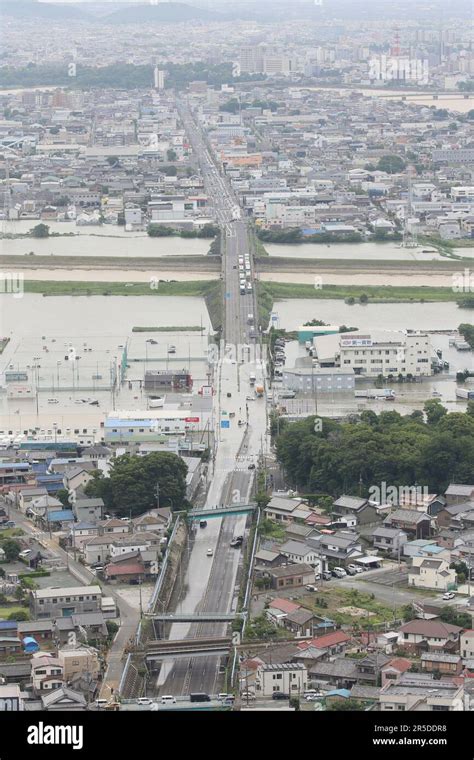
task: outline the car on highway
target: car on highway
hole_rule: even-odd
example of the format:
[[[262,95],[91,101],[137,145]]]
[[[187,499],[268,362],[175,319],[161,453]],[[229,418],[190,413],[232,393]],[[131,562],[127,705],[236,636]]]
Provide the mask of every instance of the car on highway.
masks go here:
[[[170,695],[163,695],[161,698],[161,704],[176,704],[176,699],[174,696]]]
[[[311,584],[308,584],[305,586],[306,590],[307,590],[311,592],[317,592],[318,590],[319,589],[315,586]]]
[[[199,525],[200,528],[205,528],[207,525],[207,521],[205,520],[200,520]]]
[[[208,549],[206,553],[206,556],[210,557],[213,556],[213,549]]]
[[[272,699],[275,700],[288,700],[289,698],[289,694],[283,693],[285,692],[275,691],[272,695]]]
[[[255,399],[255,397],[253,396],[247,395],[246,398],[247,401],[254,401]]]
[[[150,698],[146,697],[141,697],[137,699],[137,704],[140,705],[150,705],[152,704],[152,700]]]
[[[455,594],[452,592],[447,592],[443,594],[442,599],[442,600],[446,601],[451,600],[455,598]]]
[[[248,465],[248,469],[250,470],[254,470],[256,469],[256,465],[253,463],[252,463]]]
[[[241,546],[243,542],[243,538],[242,536],[238,536],[233,538],[230,543],[230,546],[234,548],[236,547],[240,547]]]

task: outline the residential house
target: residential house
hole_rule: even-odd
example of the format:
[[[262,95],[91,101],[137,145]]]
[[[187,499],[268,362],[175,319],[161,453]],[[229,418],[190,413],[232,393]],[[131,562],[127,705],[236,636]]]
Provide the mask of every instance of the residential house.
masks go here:
[[[382,526],[375,529],[372,534],[373,544],[374,548],[380,550],[387,552],[390,556],[400,556],[403,547],[407,540],[407,534],[402,530],[398,528],[391,528]]]
[[[292,612],[287,615],[283,622],[283,626],[298,637],[307,636],[312,636],[315,634],[315,630],[317,623],[317,619],[312,612],[302,607]]]
[[[92,476],[88,469],[83,466],[73,467],[64,471],[63,476],[63,482],[64,488],[74,491],[80,488],[84,488],[85,485],[92,480]]]
[[[282,554],[295,563],[306,564],[315,567],[317,573],[321,573],[321,561],[315,548],[300,541],[294,540],[289,540],[280,545],[280,553]]]
[[[456,676],[461,673],[463,666],[461,655],[455,654],[447,654],[443,652],[426,652],[421,655],[421,663],[422,671],[443,676]]]
[[[269,568],[264,572],[270,579],[271,588],[280,590],[286,588],[290,588],[301,587],[307,584],[314,583],[315,575],[314,569],[309,565],[303,564],[292,565]]]
[[[65,647],[58,650],[58,658],[63,668],[65,682],[70,681],[77,673],[86,673],[91,675],[92,677],[97,678],[100,672],[100,664],[97,650],[92,647],[84,645],[80,645],[72,647]]]
[[[388,515],[383,522],[384,526],[401,529],[406,533],[409,538],[428,538],[431,533],[431,520],[428,514],[416,510],[404,509],[395,510]]]
[[[23,654],[23,649],[21,640],[17,637],[0,635],[0,660],[4,660],[10,657],[19,655]]]
[[[68,541],[70,546],[81,549],[84,542],[98,535],[99,535],[99,527],[96,523],[92,523],[85,521],[80,521],[82,522],[73,523],[70,528],[68,534]]]
[[[441,559],[426,559],[422,557],[413,557],[408,572],[408,584],[417,588],[421,588],[439,590],[444,592],[454,587],[456,583],[456,570],[450,569],[448,561]]]
[[[401,657],[394,657],[387,662],[380,668],[381,678],[381,685],[382,687],[389,683],[398,683],[403,673],[404,673],[410,670],[412,664],[411,660]]]
[[[355,559],[363,555],[361,543],[358,534],[342,531],[340,531],[331,535],[322,534],[315,539],[309,538],[308,543],[314,543],[318,548],[320,557],[325,568],[329,565],[334,566],[349,564]]]
[[[294,522],[288,525],[285,529],[285,535],[288,540],[292,540],[304,542],[306,538],[314,532],[312,527],[305,524],[301,524]]]
[[[351,496],[343,495],[336,500],[332,506],[332,514],[341,517],[352,517],[356,519],[358,525],[363,525],[376,522],[378,518],[376,507],[369,502],[368,500]]]
[[[272,496],[271,500],[264,510],[265,517],[278,522],[290,523],[300,518],[303,519],[308,516],[309,510],[305,506],[301,500],[276,496]]]
[[[400,626],[399,631],[398,646],[408,652],[433,651],[455,652],[459,651],[460,635],[462,628],[444,622],[439,619],[426,620],[420,619],[415,619]]]
[[[274,692],[282,692],[291,696],[302,696],[307,687],[307,670],[304,664],[300,663],[284,663],[280,664],[266,664],[259,666],[256,672],[255,686],[257,695],[266,698],[271,697]]]
[[[439,512],[436,519],[438,528],[440,529],[447,528],[462,528],[464,519],[469,516],[474,517],[474,499],[448,505]]]
[[[142,531],[137,533],[114,537],[110,544],[110,553],[111,559],[130,552],[142,552],[156,547],[157,557],[160,550],[160,537],[154,533]]]
[[[261,569],[269,567],[277,567],[285,562],[285,558],[280,552],[263,549],[259,549],[255,554],[255,568],[257,572]]]
[[[98,523],[99,527],[99,532],[101,535],[116,534],[130,534],[132,526],[130,522],[116,518],[109,518]]]
[[[104,501],[100,498],[78,498],[72,503],[72,508],[77,521],[80,522],[90,522],[94,523],[102,519],[104,508]]]
[[[474,630],[469,629],[463,631],[460,636],[460,653],[462,658],[466,660],[474,660]]]
[[[448,506],[474,500],[474,485],[456,484],[450,484],[444,494],[446,499],[447,505]]]
[[[62,687],[64,683],[63,667],[58,658],[50,654],[38,652],[37,654],[32,656],[31,663],[31,677],[33,690],[36,694],[54,690]]]
[[[48,495],[47,489],[43,487],[39,488],[37,487],[30,487],[26,488],[22,488],[18,493],[18,506],[21,512],[24,513],[32,501]]]
[[[109,581],[124,582],[139,582],[145,579],[147,573],[146,572],[144,564],[141,560],[139,552],[132,552],[131,555],[122,555],[114,561],[106,565],[105,572],[105,576]]]
[[[276,625],[283,626],[285,620],[288,615],[302,609],[301,605],[288,599],[280,598],[274,598],[265,610],[265,614],[268,619]]]
[[[446,550],[446,548],[439,545],[437,538],[433,538],[431,539],[419,539],[406,542],[403,547],[403,555],[407,557],[414,557],[450,560],[450,551]]]
[[[42,710],[50,712],[57,711],[83,711],[87,709],[87,701],[83,695],[64,686],[60,688],[56,689],[41,697]]]
[[[338,655],[344,654],[351,641],[351,637],[345,632],[341,630],[337,630],[314,638],[309,642],[302,642],[297,646],[303,651],[310,646],[314,647],[323,652],[324,652],[326,659]]]
[[[107,535],[99,535],[83,541],[81,548],[83,552],[86,565],[91,565],[97,563],[105,563],[110,556],[110,547],[114,537],[112,533]]]
[[[146,531],[162,534],[166,529],[162,518],[150,512],[142,515],[132,520],[134,533],[138,533]]]

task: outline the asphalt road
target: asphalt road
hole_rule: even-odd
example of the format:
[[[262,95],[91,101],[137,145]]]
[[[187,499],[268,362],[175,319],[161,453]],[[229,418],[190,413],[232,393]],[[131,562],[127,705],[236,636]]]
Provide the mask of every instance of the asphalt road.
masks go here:
[[[250,374],[256,374],[258,383],[263,381],[263,367],[254,361],[255,355],[241,346],[255,343],[250,337],[249,314],[257,315],[255,296],[253,264],[249,265],[252,273],[245,280],[252,282],[252,291],[241,295],[239,257],[251,257],[246,223],[240,219],[240,211],[227,179],[221,175],[201,132],[185,104],[180,102],[178,108],[193,149],[199,160],[206,190],[212,201],[223,238],[223,269],[225,318],[224,327],[225,344],[234,347],[227,356],[221,356],[214,373],[217,387],[214,400],[218,431],[218,444],[206,507],[245,501],[249,499],[254,471],[247,468],[249,463],[256,463],[262,447],[266,429],[266,399],[257,399],[249,381]],[[179,612],[229,612],[235,609],[238,595],[237,574],[242,561],[241,550],[230,547],[230,541],[235,535],[244,533],[246,517],[228,517],[209,520],[205,530],[197,528],[184,581],[186,595],[178,607]],[[220,658],[206,657],[164,663],[154,686],[155,693],[179,696],[195,692],[217,693],[221,691]],[[171,625],[170,638],[221,636],[228,630],[225,624],[196,624]],[[219,423],[224,418],[229,421],[229,428],[220,428]],[[213,558],[207,556],[207,549],[213,549]],[[238,419],[245,423],[238,426]]]

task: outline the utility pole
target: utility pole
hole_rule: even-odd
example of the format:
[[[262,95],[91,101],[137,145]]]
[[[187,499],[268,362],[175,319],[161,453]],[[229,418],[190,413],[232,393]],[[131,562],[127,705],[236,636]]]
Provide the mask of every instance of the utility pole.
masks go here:
[[[157,504],[157,509],[161,508],[160,507],[160,488],[159,483],[156,484],[155,493]]]

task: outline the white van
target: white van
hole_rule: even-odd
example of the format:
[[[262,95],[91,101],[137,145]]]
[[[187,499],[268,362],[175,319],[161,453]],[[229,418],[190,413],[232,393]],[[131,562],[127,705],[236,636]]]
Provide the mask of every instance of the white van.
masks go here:
[[[95,700],[95,704],[97,708],[101,708],[106,706],[108,704],[108,700],[103,698],[100,698]]]
[[[347,574],[345,569],[341,567],[335,567],[332,572],[334,576],[338,578],[342,578],[346,577]]]
[[[168,695],[163,695],[161,698],[161,704],[176,704],[176,699],[174,696]]]

